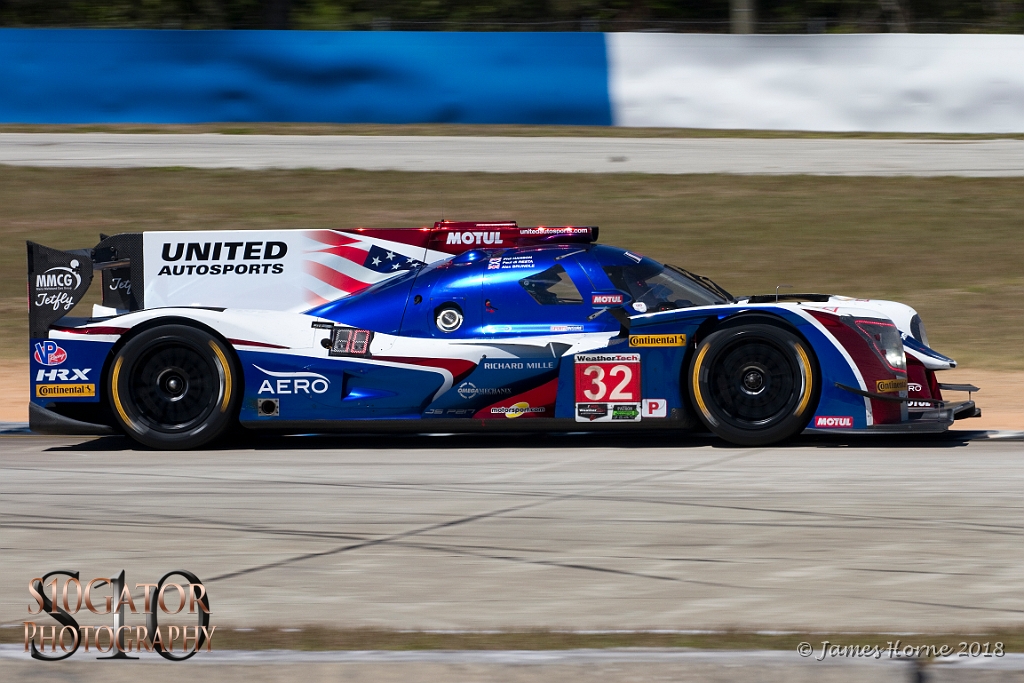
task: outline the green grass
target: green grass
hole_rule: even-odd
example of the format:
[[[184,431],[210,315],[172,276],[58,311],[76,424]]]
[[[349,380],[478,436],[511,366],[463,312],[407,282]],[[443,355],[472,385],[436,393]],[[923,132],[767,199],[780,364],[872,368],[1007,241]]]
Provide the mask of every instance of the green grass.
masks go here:
[[[516,219],[522,224],[600,224],[602,242],[627,247],[710,276],[735,294],[772,292],[778,284],[793,284],[793,291],[814,291],[901,300],[920,310],[934,346],[969,367],[1023,370],[1024,362],[1024,179],[892,178],[523,174],[519,175],[330,171],[211,171],[187,169],[111,170],[0,168],[0,357],[22,358],[27,328],[24,239],[62,248],[93,246],[100,232],[231,228],[397,226],[427,226],[443,214],[450,219]]]
[[[625,648],[690,648],[710,650],[795,650],[800,643],[811,643],[814,657],[820,657],[822,642],[841,645],[877,646],[884,651],[889,643],[905,646],[949,646],[955,653],[963,642],[990,643],[990,653],[997,643],[1002,643],[1004,652],[1024,652],[1024,632],[1017,630],[994,630],[981,634],[940,634],[812,633],[759,633],[732,631],[705,633],[670,633],[653,631],[593,632],[554,631],[545,629],[447,632],[407,631],[365,628],[332,628],[313,626],[294,628],[265,627],[240,629],[218,626],[212,640],[213,650],[253,650],[282,649],[312,651],[379,650],[542,650]],[[0,629],[0,643],[23,643],[23,628]]]
[[[318,123],[205,123],[194,124],[0,124],[0,133],[214,133],[230,135],[270,134],[279,135],[407,135],[537,137],[561,136],[578,137],[687,138],[830,138],[950,140],[1024,139],[1024,133],[988,134],[837,132],[671,128],[632,128],[609,126],[527,125],[501,124],[344,124]]]

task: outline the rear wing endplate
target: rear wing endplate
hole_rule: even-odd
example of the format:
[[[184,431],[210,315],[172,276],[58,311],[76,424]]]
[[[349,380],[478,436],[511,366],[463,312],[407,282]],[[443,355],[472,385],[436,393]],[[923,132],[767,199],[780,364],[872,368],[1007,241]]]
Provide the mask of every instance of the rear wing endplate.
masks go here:
[[[91,285],[95,269],[102,272],[103,291],[102,296],[103,305],[115,309],[129,311],[144,308],[142,284],[144,280],[141,233],[126,233],[110,237],[104,236],[95,248],[63,251],[27,241],[28,261],[29,328],[31,338],[46,338],[50,325],[68,314],[83,298]]]

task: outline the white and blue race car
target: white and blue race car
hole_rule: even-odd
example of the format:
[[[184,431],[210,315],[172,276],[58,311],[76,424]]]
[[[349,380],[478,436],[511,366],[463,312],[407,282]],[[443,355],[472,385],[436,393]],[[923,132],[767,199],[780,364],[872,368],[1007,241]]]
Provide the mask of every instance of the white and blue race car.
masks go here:
[[[735,298],[709,279],[624,249],[597,244],[597,227],[519,227],[513,222],[473,223],[439,222],[431,228],[395,229],[154,232],[106,237],[93,249],[60,251],[29,242],[31,429],[46,433],[123,433],[142,445],[164,449],[198,448],[240,427],[275,432],[541,430],[581,431],[645,429],[706,430],[742,446],[777,443],[805,431],[859,434],[941,432],[959,419],[981,414],[972,400],[947,402],[942,391],[977,391],[976,386],[939,384],[935,372],[954,367],[956,362],[930,349],[920,317],[906,304],[819,294],[777,294]],[[68,316],[88,291],[95,269],[102,272],[103,300],[87,319]]]

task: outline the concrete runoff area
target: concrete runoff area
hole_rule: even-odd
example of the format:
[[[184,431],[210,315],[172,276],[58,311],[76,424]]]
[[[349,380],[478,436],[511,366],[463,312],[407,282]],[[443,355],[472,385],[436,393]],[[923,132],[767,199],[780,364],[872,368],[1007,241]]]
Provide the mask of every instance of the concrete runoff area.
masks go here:
[[[125,570],[130,583],[156,580],[171,569],[189,569],[208,585],[215,625],[229,628],[260,626],[417,629],[732,629],[894,633],[977,632],[1024,625],[1024,517],[1020,493],[1024,479],[1024,443],[1014,439],[970,441],[955,433],[929,439],[801,439],[788,446],[756,449],[727,447],[709,438],[662,436],[363,436],[262,438],[233,449],[173,453],[133,450],[124,438],[0,437],[0,577],[0,624],[19,626],[25,619],[29,579],[56,569],[76,570],[88,578]]]
[[[918,669],[914,662],[841,660],[816,662],[801,658],[794,652],[714,652],[658,650],[577,650],[550,652],[524,651],[484,652],[460,651],[390,652],[218,652],[198,654],[186,664],[173,665],[153,655],[141,657],[138,662],[97,662],[91,657],[51,664],[33,661],[16,646],[0,646],[0,670],[32,681],[131,682],[142,680],[153,683],[178,682],[186,669],[191,680],[248,683],[303,680],[312,683],[337,680],[379,683],[414,681],[425,683],[474,682],[532,683],[572,681],[640,681],[658,683],[909,683]],[[1024,670],[1024,663],[1017,662],[1017,672]],[[1004,675],[1015,670],[1004,668],[998,672]]]
[[[1024,176],[1024,140],[843,139],[685,138],[404,136],[369,136],[68,133],[0,133],[0,164],[26,166],[135,168],[171,167],[263,169],[346,169],[430,172],[707,174],[712,173],[784,175],[793,174],[866,176],[938,176],[1001,177]]]
[[[423,683],[561,683],[565,681],[671,683],[934,683],[1018,683],[1024,680],[1024,656],[1011,654],[999,659],[975,660],[934,660],[923,664],[914,661],[841,659],[818,661],[789,652],[761,651],[600,650],[475,652],[471,651],[365,652],[214,652],[197,655],[184,665],[171,664],[150,653],[133,662],[100,662],[77,655],[70,661],[53,664],[31,661],[20,646],[0,646],[0,671],[19,680],[91,683],[137,683],[140,679],[153,683],[177,683],[185,670],[190,680],[224,683],[257,683],[301,680],[310,683],[341,681],[381,683],[416,681]]]
[[[956,683],[992,682],[1007,683],[1024,681],[1024,656],[1010,653],[1000,658],[968,660],[945,658],[928,661],[843,658],[818,660],[783,651],[711,651],[632,648],[611,650],[515,651],[423,651],[401,652],[378,651],[332,652],[270,651],[223,651],[198,654],[187,663],[189,680],[225,683],[256,683],[303,680],[312,683],[340,680],[371,683],[417,681],[424,683],[519,683],[632,681],[676,683]],[[141,679],[151,683],[179,682],[183,670],[151,653],[139,656],[138,661],[107,663],[82,655],[58,664],[32,661],[20,645],[0,645],[0,671],[19,680],[92,683],[135,683]]]

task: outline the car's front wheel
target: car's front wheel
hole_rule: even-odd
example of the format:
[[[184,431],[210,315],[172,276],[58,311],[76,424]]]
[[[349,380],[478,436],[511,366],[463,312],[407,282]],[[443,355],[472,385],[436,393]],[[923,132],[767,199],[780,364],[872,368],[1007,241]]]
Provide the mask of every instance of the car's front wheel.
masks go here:
[[[108,378],[108,395],[115,418],[127,435],[141,444],[158,449],[191,449],[207,444],[223,434],[234,422],[242,386],[232,361],[233,352],[218,339],[203,330],[184,325],[165,325],[146,330],[131,338],[114,356]]]
[[[690,369],[689,380],[691,400],[700,418],[711,431],[729,442],[747,446],[769,445],[786,439],[803,430],[816,407],[820,381],[815,357],[806,342],[788,330],[769,324],[748,324],[724,328],[710,335],[697,347]]]

